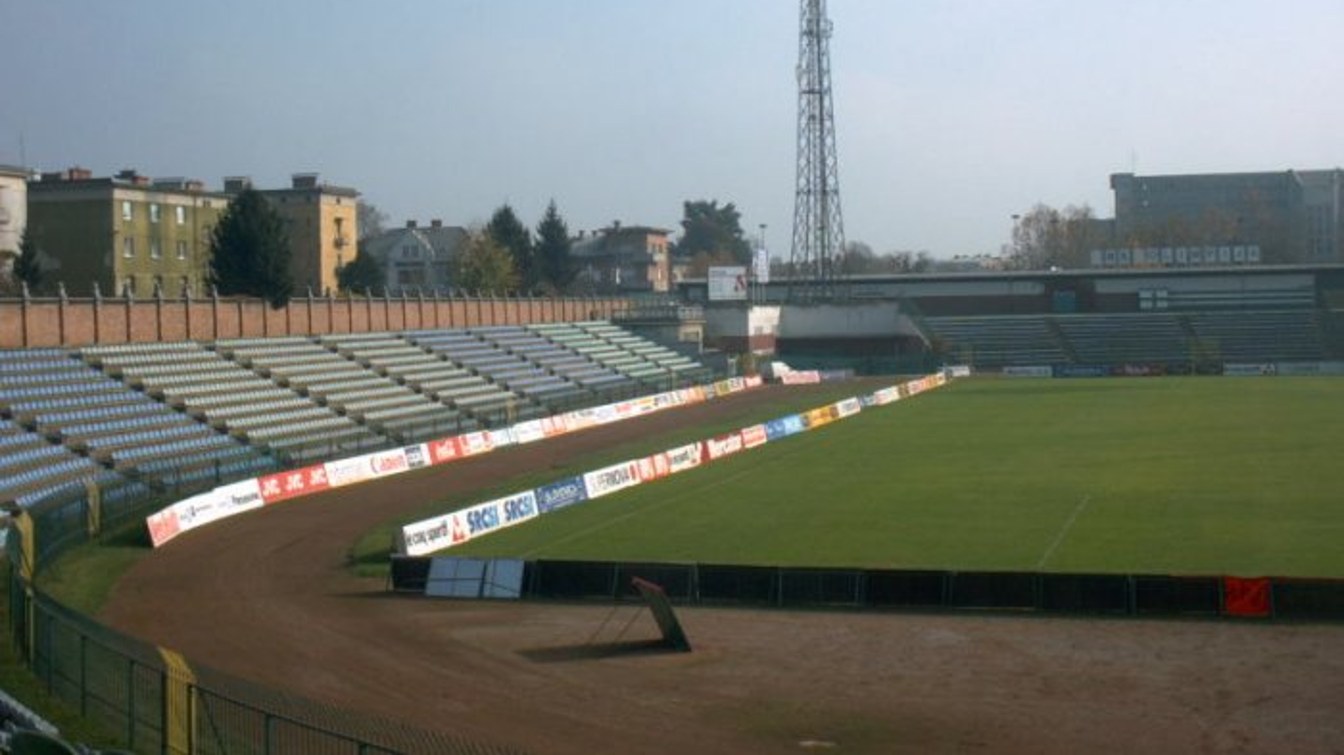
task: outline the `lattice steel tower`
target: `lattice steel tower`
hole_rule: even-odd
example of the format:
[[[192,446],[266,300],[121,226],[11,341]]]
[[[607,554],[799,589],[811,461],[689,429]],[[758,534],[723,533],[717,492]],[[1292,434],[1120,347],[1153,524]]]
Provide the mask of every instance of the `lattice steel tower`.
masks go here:
[[[797,73],[799,92],[797,136],[796,195],[788,295],[790,299],[830,298],[836,295],[836,262],[843,249],[844,237],[839,188],[829,56],[829,41],[833,27],[826,13],[826,0],[801,0],[799,59]]]

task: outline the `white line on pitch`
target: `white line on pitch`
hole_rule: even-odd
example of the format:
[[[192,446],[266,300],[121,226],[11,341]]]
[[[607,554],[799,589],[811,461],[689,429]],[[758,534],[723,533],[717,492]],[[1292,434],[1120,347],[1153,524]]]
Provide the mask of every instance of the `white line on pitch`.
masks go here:
[[[1079,502],[1059,532],[1054,540],[1046,550],[1038,561],[1034,567],[1038,570],[1042,568],[1065,538],[1081,513],[1090,501],[1090,494],[1084,496]]]

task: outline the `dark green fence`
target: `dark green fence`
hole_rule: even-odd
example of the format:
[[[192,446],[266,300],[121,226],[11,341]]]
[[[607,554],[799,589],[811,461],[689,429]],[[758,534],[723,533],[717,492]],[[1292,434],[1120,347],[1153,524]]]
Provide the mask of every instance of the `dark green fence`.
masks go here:
[[[515,755],[517,750],[472,742],[447,734],[414,729],[398,723],[297,698],[187,663],[173,663],[175,656],[135,638],[114,631],[57,602],[41,591],[41,571],[71,548],[121,527],[123,533],[163,502],[133,501],[108,509],[87,495],[69,495],[40,503],[15,515],[6,544],[10,561],[9,604],[11,638],[27,665],[48,691],[117,737],[118,746],[140,753],[171,755],[278,755],[282,753],[372,755],[395,753],[444,753],[448,755]],[[25,560],[30,557],[35,580],[24,580]]]
[[[672,602],[688,605],[828,609],[968,609],[1113,616],[1186,617],[1250,616],[1291,620],[1344,620],[1344,580],[1194,576],[814,568],[730,565],[536,560],[525,563],[521,593],[526,599],[628,601],[640,599],[630,582],[636,576],[663,586]],[[432,558],[393,557],[391,587],[399,591],[424,592]]]

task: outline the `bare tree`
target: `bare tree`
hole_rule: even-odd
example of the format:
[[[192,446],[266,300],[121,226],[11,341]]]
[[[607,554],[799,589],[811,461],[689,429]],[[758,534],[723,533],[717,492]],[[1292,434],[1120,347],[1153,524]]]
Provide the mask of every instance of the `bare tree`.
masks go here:
[[[1070,205],[1061,210],[1037,203],[1027,214],[1016,217],[1009,254],[1012,267],[1025,270],[1044,270],[1058,268],[1079,268],[1089,265],[1091,250],[1104,246],[1106,241],[1089,205],[1076,206]]]

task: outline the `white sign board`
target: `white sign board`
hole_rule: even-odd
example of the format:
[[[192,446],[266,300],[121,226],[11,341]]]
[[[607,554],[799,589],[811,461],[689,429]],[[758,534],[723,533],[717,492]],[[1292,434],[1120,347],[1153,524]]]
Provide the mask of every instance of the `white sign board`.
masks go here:
[[[747,277],[746,268],[742,266],[732,266],[728,267],[708,267],[708,301],[745,301],[747,297]]]

